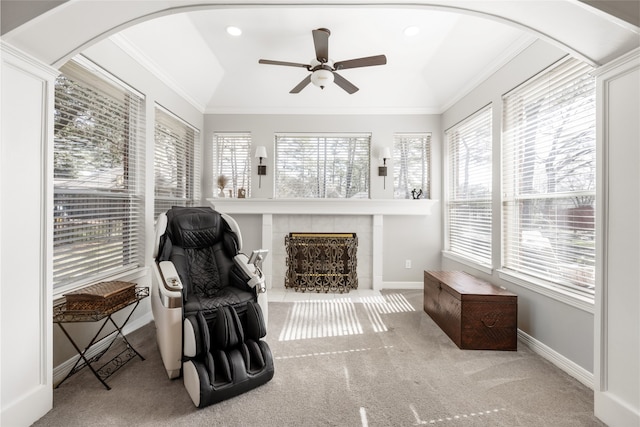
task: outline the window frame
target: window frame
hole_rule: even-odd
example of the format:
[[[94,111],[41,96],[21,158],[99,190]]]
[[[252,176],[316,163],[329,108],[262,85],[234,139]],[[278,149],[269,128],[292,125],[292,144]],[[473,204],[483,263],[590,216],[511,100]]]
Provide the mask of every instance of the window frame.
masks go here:
[[[212,152],[213,172],[214,181],[212,187],[213,197],[229,197],[229,191],[232,198],[238,197],[239,189],[244,189],[246,198],[251,197],[252,178],[251,165],[251,156],[255,148],[253,145],[251,132],[215,132],[213,136],[213,148]],[[224,157],[230,155],[234,157],[235,166],[223,165]],[[222,174],[228,179],[222,188],[219,186],[223,183]],[[235,158],[235,152],[239,149],[242,155],[238,158]],[[232,154],[226,153],[227,150],[231,150]],[[234,172],[234,167],[239,170]],[[219,195],[221,191],[224,195]],[[233,145],[233,149],[229,148]]]
[[[393,161],[393,195],[394,199],[411,199],[415,197],[412,192],[414,189],[422,192],[419,198],[426,199],[431,199],[431,150],[432,132],[422,132],[420,133],[394,133]],[[417,165],[410,161],[415,158],[409,158],[406,151],[420,152],[422,157]],[[415,179],[415,182],[419,181],[422,185],[416,186],[409,185],[409,174],[421,174],[420,179]],[[409,146],[403,154],[402,144]],[[405,181],[406,186],[402,184],[403,176]]]
[[[371,133],[328,133],[278,133],[274,135],[275,174],[274,199],[281,199],[299,198],[304,199],[325,199],[329,198],[344,199],[371,199],[371,174],[370,170],[371,160]],[[338,150],[341,144],[353,144],[352,152],[347,155],[353,155],[353,164],[348,163],[350,159],[341,157],[331,157],[330,149]],[[334,186],[332,192],[327,178],[329,174],[329,167],[336,167],[336,163],[338,168],[345,170],[345,184],[340,178],[336,186],[334,173],[332,177]],[[303,180],[299,177],[306,174],[309,181],[303,181],[300,188],[284,188],[285,180],[292,182],[296,180]],[[309,148],[309,152],[315,156],[309,164],[303,157],[296,158],[297,154],[303,153],[305,148]],[[357,184],[352,188],[347,177],[352,169],[356,169]],[[295,169],[294,159],[303,166],[299,169]],[[349,188],[362,190],[349,195]],[[297,139],[301,145],[296,148],[294,144]],[[305,192],[312,195],[297,196]],[[343,185],[345,193],[341,194]]]
[[[493,169],[494,165],[493,140],[493,105],[490,103],[457,123],[445,131],[445,153],[446,157],[444,178],[445,184],[445,248],[444,255],[485,272],[491,273],[493,266],[493,253],[494,249],[493,238]],[[453,146],[460,138],[460,132],[471,132],[487,132],[485,150],[489,157],[489,162],[484,175],[475,178],[480,182],[483,178],[487,182],[488,195],[481,197],[457,197],[454,175],[458,172],[456,168],[458,148]],[[461,238],[464,232],[462,222],[456,220],[454,225],[452,209],[456,206],[460,206],[462,210],[459,217],[464,219],[464,206],[469,204],[484,205],[484,210],[480,209],[467,212],[469,216],[476,214],[476,220],[468,222],[477,226],[468,228],[470,233],[487,235],[484,242],[478,239],[475,243],[469,238]],[[484,256],[479,255],[480,248],[484,250]],[[488,232],[483,229],[488,227]]]
[[[54,168],[53,283],[54,293],[61,293],[109,278],[130,272],[144,266],[145,244],[144,234],[145,182],[145,96],[83,57],[79,56],[63,66],[54,89]],[[112,122],[118,123],[119,127],[111,127]],[[122,174],[117,173],[121,166]]]
[[[192,206],[199,203],[200,195],[200,134],[199,130],[156,102],[154,110],[155,114],[154,129],[154,218],[172,206]],[[159,179],[164,169],[169,170],[171,185],[159,185]],[[172,149],[174,160],[164,153],[160,152],[161,148]]]
[[[595,228],[596,221],[594,205],[597,197],[596,179],[597,169],[595,122],[596,115],[595,106],[595,79],[589,77],[592,67],[576,59],[565,57],[503,95],[503,145],[501,177],[503,198],[501,202],[502,234],[502,259],[500,273],[502,277],[538,291],[556,296],[573,304],[582,302],[593,303],[595,292],[595,265],[596,261]],[[576,176],[568,174],[548,184],[550,192],[535,192],[535,186],[540,180],[535,173],[536,162],[530,153],[528,162],[521,162],[512,159],[525,157],[516,154],[524,142],[515,139],[515,135],[528,135],[526,139],[533,140],[537,158],[538,150],[547,148],[539,140],[539,128],[553,122],[561,113],[552,108],[562,109],[572,104],[583,94],[591,86],[587,103],[592,105],[570,119],[572,133],[574,125],[586,139],[592,141],[591,145],[584,144],[579,151],[565,151],[564,156],[575,162],[576,156],[582,156],[583,166],[578,168],[572,166],[572,170],[592,169],[591,175],[587,180],[592,189],[557,189],[564,178],[570,178],[574,186]],[[524,230],[522,224],[536,221],[534,216],[522,218],[523,213],[511,213],[509,209],[513,210],[522,203],[530,203],[532,213],[536,201],[548,206],[550,218],[555,216],[553,238],[542,236],[541,242],[550,242],[539,250],[544,263],[527,262],[530,268],[523,264],[524,257],[517,254],[525,249],[521,234]],[[587,264],[591,263],[591,288],[573,283],[566,276],[572,272],[569,266],[578,264],[563,262],[566,256],[584,256]],[[571,198],[591,200],[591,221],[584,216],[567,221],[561,217],[562,201]],[[580,225],[581,239],[591,240],[592,249],[590,255],[584,249],[589,245],[563,246],[564,239],[571,239],[568,228],[575,228],[576,220]],[[564,125],[547,131],[553,141],[554,158],[561,158],[563,150],[567,149],[561,139]],[[537,115],[551,118],[525,122],[525,108],[531,104],[533,98],[538,103],[543,102]],[[527,192],[517,183],[526,179],[515,169],[525,167],[533,183]],[[583,280],[587,271],[579,268],[573,274]],[[556,169],[556,165],[549,160],[544,167]],[[517,124],[521,122],[527,128],[523,131]],[[548,235],[550,226],[545,226],[544,230]],[[576,90],[573,97],[566,96]],[[579,127],[584,121],[586,128]]]

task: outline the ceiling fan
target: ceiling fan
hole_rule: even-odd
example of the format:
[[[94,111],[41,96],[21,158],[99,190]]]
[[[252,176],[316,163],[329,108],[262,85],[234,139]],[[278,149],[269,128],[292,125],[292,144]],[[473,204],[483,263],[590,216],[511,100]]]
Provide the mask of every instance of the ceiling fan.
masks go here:
[[[310,64],[306,64],[260,59],[259,64],[277,65],[307,68],[311,73],[289,92],[292,93],[298,93],[310,83],[312,83],[322,89],[328,84],[334,82],[351,95],[360,89],[336,72],[340,70],[386,64],[386,55],[380,55],[348,60],[336,62],[335,63],[329,59],[328,48],[328,39],[330,35],[330,31],[324,28],[320,28],[312,31],[313,39],[315,48],[316,58],[312,59]]]

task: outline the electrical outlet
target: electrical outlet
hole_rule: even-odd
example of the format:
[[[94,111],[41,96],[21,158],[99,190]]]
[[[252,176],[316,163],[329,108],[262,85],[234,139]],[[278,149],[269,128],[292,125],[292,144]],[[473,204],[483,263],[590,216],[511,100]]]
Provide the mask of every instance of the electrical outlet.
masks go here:
[[[412,268],[412,264],[411,260],[405,260],[405,268],[408,269]]]

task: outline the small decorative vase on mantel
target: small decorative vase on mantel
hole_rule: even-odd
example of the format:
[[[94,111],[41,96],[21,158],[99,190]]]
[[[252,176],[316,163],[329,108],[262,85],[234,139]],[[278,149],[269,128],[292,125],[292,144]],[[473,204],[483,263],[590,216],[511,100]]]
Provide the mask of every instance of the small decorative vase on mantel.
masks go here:
[[[224,175],[220,175],[217,179],[217,185],[219,189],[218,197],[221,198],[225,198],[224,189],[229,181],[229,178]]]

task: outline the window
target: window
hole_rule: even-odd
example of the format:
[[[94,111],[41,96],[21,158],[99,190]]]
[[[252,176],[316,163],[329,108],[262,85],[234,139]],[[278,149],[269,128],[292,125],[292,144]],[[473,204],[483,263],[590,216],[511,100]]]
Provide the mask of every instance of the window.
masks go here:
[[[394,150],[393,154],[394,164],[394,198],[403,199],[411,199],[421,191],[420,198],[430,198],[430,148],[431,134],[396,134],[394,138]]]
[[[154,218],[174,206],[191,206],[200,199],[199,182],[199,150],[197,146],[199,132],[188,124],[159,106],[155,108],[155,137],[154,160],[155,184]]]
[[[370,134],[328,134],[324,135],[298,134],[278,134],[276,138],[276,169],[275,173],[277,198],[369,198],[369,170]]]
[[[143,198],[144,176],[144,145],[143,97],[100,70],[85,60],[64,65],[55,85],[54,134],[54,225],[53,274],[54,288],[73,287],[101,279],[113,274],[138,267],[144,263],[144,202]]]
[[[251,134],[247,133],[219,133],[214,135],[214,141],[215,141],[213,153],[214,157],[213,161],[214,167],[214,186],[215,196],[218,196],[219,192],[223,192],[226,197],[237,197],[239,189],[245,189],[246,198],[250,196],[250,181],[251,175],[250,171],[251,163]]]
[[[492,107],[487,107],[448,130],[446,134],[448,154],[447,213],[447,234],[449,251],[483,265],[491,265],[492,215]]]
[[[589,74],[591,67],[576,60],[567,58],[504,96],[503,146],[503,176],[504,268],[546,280],[570,290],[593,295],[594,290],[595,240],[594,214],[596,174],[595,115],[595,80]]]

